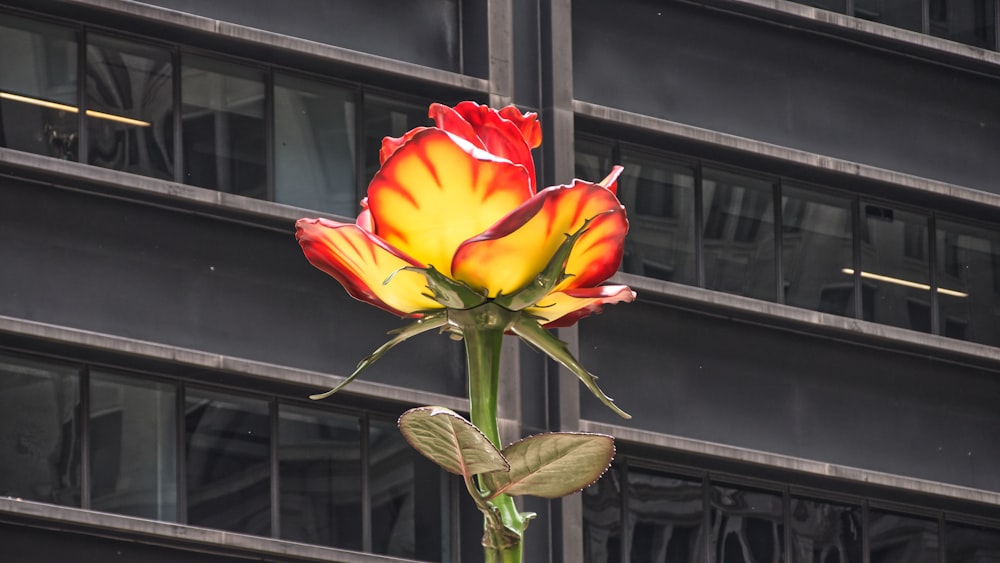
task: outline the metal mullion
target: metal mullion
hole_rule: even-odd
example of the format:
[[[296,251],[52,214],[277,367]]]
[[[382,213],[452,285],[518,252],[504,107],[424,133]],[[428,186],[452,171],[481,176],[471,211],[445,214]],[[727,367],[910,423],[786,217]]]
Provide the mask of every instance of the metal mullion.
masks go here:
[[[365,116],[365,112],[366,92],[360,87],[354,88],[356,99],[355,126],[356,151],[355,149],[355,198],[359,205],[361,200],[366,196],[367,187],[364,182],[365,168],[365,159],[367,150],[366,143],[366,136],[367,130]]]
[[[278,447],[279,421],[278,402],[276,398],[270,398],[269,405],[270,447],[269,446],[270,468],[271,535],[275,538],[280,538],[280,509],[279,472]]]
[[[785,293],[783,275],[783,267],[782,228],[783,220],[782,197],[782,180],[780,177],[773,183],[772,190],[774,211],[772,215],[773,224],[773,228],[776,286],[776,302],[780,304],[785,304]]]
[[[791,515],[792,511],[791,506],[791,497],[790,486],[786,484],[783,490],[783,499],[782,503],[783,511],[782,519],[783,529],[783,546],[785,554],[781,561],[792,562]]]
[[[88,141],[86,111],[87,67],[87,47],[89,39],[87,29],[81,26],[78,33],[77,74],[77,83],[78,87],[77,98],[77,117],[78,135],[77,148],[78,152],[77,161],[81,163],[87,163]]]
[[[1000,51],[1000,0],[994,0],[993,3],[994,12],[993,17],[993,30],[992,39],[993,41],[989,48],[995,51]]]
[[[853,16],[854,14],[854,0],[846,0],[845,3],[845,7],[846,15]]]
[[[929,306],[930,308],[930,333],[936,335],[940,334],[940,319],[939,304],[940,300],[937,281],[938,259],[937,252],[936,213],[932,213],[927,217],[926,225],[928,252],[928,265],[929,275],[928,282],[930,286]]]
[[[183,129],[182,112],[183,108],[182,101],[183,92],[181,83],[182,77],[181,67],[182,55],[179,48],[175,47],[172,50],[173,74],[173,83],[172,87],[174,116],[172,125],[174,134],[174,169],[173,180],[178,183],[184,183],[185,162],[183,156]]]
[[[695,186],[694,197],[695,252],[696,262],[696,283],[697,287],[704,288],[706,283],[705,276],[704,239],[703,230],[704,226],[703,209],[703,167],[702,163],[699,159],[694,166],[694,182]]]
[[[176,435],[176,488],[177,521],[185,525],[188,521],[186,458],[186,433],[185,422],[186,386],[184,381],[178,381],[176,391],[176,399],[175,403],[176,413],[175,429]]]
[[[370,450],[369,446],[370,436],[370,422],[369,415],[366,413],[360,417],[362,438],[361,445],[361,463],[362,467],[361,476],[362,534],[362,551],[371,552],[373,548],[371,515],[372,511],[371,505],[369,475],[370,471]]]
[[[630,543],[626,541],[630,520],[628,506],[629,499],[628,486],[628,477],[629,473],[628,458],[624,458],[618,468],[618,472],[620,485],[620,510],[619,517],[621,525],[620,534],[620,553],[621,561],[625,562],[630,560]]]
[[[269,66],[264,70],[265,100],[265,174],[266,178],[265,199],[269,201],[275,201],[276,194],[275,179],[275,133],[276,129],[275,118],[275,108],[274,93],[275,85],[273,68]]]
[[[861,510],[862,508],[862,563],[871,563],[870,550],[871,546],[870,535],[870,507],[868,499],[865,499],[862,503]]]
[[[863,319],[863,290],[861,278],[861,231],[862,233],[861,224],[862,219],[861,210],[860,195],[855,195],[852,204],[852,256],[854,295],[854,318],[859,319]]]
[[[711,493],[710,489],[711,485],[708,472],[704,472],[701,477],[702,483],[702,499],[703,509],[702,524],[704,532],[703,535],[703,546],[705,557],[705,563],[714,563],[715,558],[712,547],[712,543],[711,514],[712,510],[711,503]]]
[[[930,35],[930,5],[929,7],[930,0],[921,0],[922,8],[921,32],[926,35]]]
[[[91,490],[90,483],[91,479],[90,454],[90,371],[89,366],[85,365],[79,371],[79,381],[80,451],[80,490],[81,508],[90,510],[91,500]]]
[[[944,512],[940,512],[937,519],[938,527],[938,532],[939,562],[942,563],[947,563],[946,555],[947,556],[945,528],[945,521]]]

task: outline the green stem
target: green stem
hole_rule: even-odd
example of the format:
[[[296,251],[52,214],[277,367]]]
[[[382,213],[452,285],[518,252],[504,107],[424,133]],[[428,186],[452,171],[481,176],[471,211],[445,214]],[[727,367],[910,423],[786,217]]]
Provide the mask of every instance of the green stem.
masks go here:
[[[504,332],[508,324],[510,312],[490,304],[475,309],[455,312],[454,319],[462,328],[468,361],[470,406],[471,421],[498,449],[502,449],[497,420],[497,400],[501,349]],[[486,532],[483,542],[486,563],[520,563],[522,559],[522,540],[526,522],[509,495],[502,494],[488,501],[498,513],[502,522],[502,529],[493,524],[494,519],[486,517]]]

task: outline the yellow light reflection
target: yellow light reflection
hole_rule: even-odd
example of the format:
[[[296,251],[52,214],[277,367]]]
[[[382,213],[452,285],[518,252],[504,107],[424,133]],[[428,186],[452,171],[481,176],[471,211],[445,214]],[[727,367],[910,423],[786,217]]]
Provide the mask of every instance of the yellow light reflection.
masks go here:
[[[78,113],[78,108],[74,106],[62,104],[41,99],[23,96],[0,91],[0,98],[39,106],[74,113]],[[140,120],[93,110],[86,110],[85,114],[90,117],[114,121],[130,125],[145,127],[151,126],[150,122]]]
[[[864,278],[891,283],[907,287],[925,290],[931,290],[930,285],[888,276],[878,274],[870,272],[861,271],[860,276]],[[938,287],[937,290],[939,293],[951,296],[963,298],[968,297],[968,293]],[[854,274],[853,268],[842,268],[842,273],[850,275]]]

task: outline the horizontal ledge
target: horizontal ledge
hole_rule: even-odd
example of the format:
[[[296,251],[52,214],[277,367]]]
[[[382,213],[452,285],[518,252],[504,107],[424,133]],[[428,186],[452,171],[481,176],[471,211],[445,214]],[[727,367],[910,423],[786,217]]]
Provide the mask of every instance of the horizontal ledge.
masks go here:
[[[853,32],[859,32],[880,39],[917,47],[939,53],[963,58],[974,62],[1000,66],[1000,53],[919,32],[891,26],[786,0],[723,0],[727,5],[742,9],[767,10],[781,15],[794,17],[818,24]]]
[[[767,467],[793,471],[865,484],[883,486],[905,491],[939,496],[964,501],[1000,506],[1000,493],[850,467],[715,443],[587,420],[580,420],[580,431],[614,435],[617,440],[670,449],[683,452],[766,466]]]
[[[258,29],[211,18],[128,0],[60,0],[65,4],[113,12],[120,15],[134,17],[190,31],[207,33],[256,45],[319,58],[327,61],[419,80],[443,86],[484,93],[489,92],[489,80],[483,79],[322,43]]]
[[[74,189],[81,183],[111,189],[117,194],[131,194],[138,200],[147,200],[153,203],[173,202],[182,208],[197,207],[212,215],[224,215],[264,219],[271,222],[286,223],[291,231],[293,222],[300,218],[322,216],[344,220],[345,218],[312,210],[169,181],[31,153],[0,147],[0,173],[21,172],[27,178]]]
[[[248,376],[260,380],[311,387],[319,391],[330,389],[343,382],[345,377],[206,352],[43,323],[4,316],[0,316],[0,334],[8,334],[42,340],[53,343],[116,353],[146,360],[163,361],[178,365],[213,370],[241,376]],[[374,399],[421,405],[440,405],[454,410],[467,412],[469,408],[468,399],[430,392],[365,381],[354,381],[343,393]]]
[[[934,196],[941,196],[964,202],[1000,209],[1000,195],[867,165],[715,131],[579,100],[573,100],[573,110],[577,115],[613,124],[626,126],[733,150],[835,173],[902,187]]]
[[[685,302],[718,309],[729,310],[736,314],[754,318],[764,324],[772,324],[779,328],[791,325],[800,327],[803,332],[839,333],[855,342],[893,346],[901,351],[909,352],[915,349],[938,356],[947,355],[947,359],[964,358],[978,364],[1000,365],[1000,348],[905,329],[864,320],[823,313],[806,309],[636,275],[619,272],[611,279],[616,283],[625,284],[636,290],[641,300],[645,291],[662,299]]]
[[[114,537],[115,532],[133,540],[138,535],[152,543],[178,549],[197,549],[201,551],[208,549],[218,552],[248,552],[281,559],[291,557],[296,559],[344,563],[399,563],[410,560],[351,551],[185,525],[53,505],[7,497],[0,499],[0,517],[13,516],[22,519],[43,520],[50,527],[79,529],[85,531],[89,528],[99,532],[102,537]]]

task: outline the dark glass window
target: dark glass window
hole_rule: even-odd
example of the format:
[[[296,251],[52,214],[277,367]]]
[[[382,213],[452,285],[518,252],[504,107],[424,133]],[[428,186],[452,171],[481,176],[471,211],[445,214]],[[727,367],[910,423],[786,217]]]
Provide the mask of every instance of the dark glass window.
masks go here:
[[[712,532],[711,543],[716,563],[754,563],[763,561],[778,563],[784,560],[783,494],[716,484],[710,487]]]
[[[597,182],[604,178],[610,172],[612,165],[612,146],[602,142],[585,138],[578,138],[574,144],[575,154],[575,177],[592,182]]]
[[[372,549],[375,553],[425,560],[441,560],[443,523],[442,505],[447,506],[446,496],[448,488],[442,485],[447,482],[447,475],[431,462],[416,453],[402,437],[394,421],[372,420],[369,431],[369,487],[371,507]]]
[[[69,367],[0,355],[0,495],[70,506],[80,506],[80,403],[78,370]]]
[[[284,539],[356,550],[362,550],[361,453],[361,431],[358,417],[281,404],[279,410],[279,436],[278,441],[280,508],[280,537]]]
[[[843,269],[853,265],[851,200],[784,185],[782,191],[782,268],[785,303],[799,307],[846,316],[854,316],[853,296],[854,292],[853,279],[843,273]]]
[[[90,377],[90,480],[91,508],[99,510],[165,521],[177,521],[177,496],[176,483],[177,455],[176,394],[174,385],[147,381],[137,378],[92,371]]]
[[[791,502],[790,534],[791,538],[791,563],[863,563],[863,536],[861,507],[804,498],[793,498]]]
[[[703,524],[704,504],[702,481],[672,477],[656,472],[630,468],[628,472],[627,537],[631,538],[628,560],[633,563],[656,563],[667,561],[674,563],[697,563],[705,560],[705,532]]]
[[[581,492],[583,511],[583,537],[584,559],[589,563],[622,563],[622,537],[621,523],[622,511],[621,478],[622,469],[616,465],[611,468],[601,479]]]
[[[685,284],[697,284],[694,199],[695,189],[694,172],[691,167],[679,165],[655,157],[627,152],[621,156],[625,170],[619,182],[619,196],[627,211],[630,225],[622,268],[628,272]]]
[[[854,0],[854,16],[864,19],[896,27],[917,31],[922,30],[922,2],[911,0]]]
[[[940,540],[936,520],[876,510],[871,510],[869,522],[870,563],[938,563]]]
[[[864,318],[880,323],[928,332],[930,328],[929,310],[930,298],[927,228],[927,217],[881,205],[861,202],[863,230],[861,259],[862,269],[861,276],[863,285],[872,291],[863,293],[863,299],[871,301],[864,304],[865,312],[871,311],[871,315]],[[853,268],[844,268],[845,276],[854,275]]]
[[[252,68],[203,57],[185,55],[182,66],[182,130],[184,153],[184,182],[193,185],[261,199],[267,196],[265,97],[264,72]]]
[[[404,102],[374,95],[366,95],[364,99],[364,112],[365,184],[371,179],[380,167],[379,156],[382,140],[386,136],[399,137],[414,127],[431,124],[428,115],[428,104],[423,104]]]
[[[188,508],[188,524],[264,536],[271,534],[270,509],[270,422],[268,405],[266,401],[239,397],[198,390],[188,390],[185,403],[187,498]]]
[[[75,161],[78,156],[77,42],[71,30],[0,13],[0,146]]]
[[[174,155],[174,127],[173,68],[170,51],[165,49],[90,33],[87,48],[86,117],[88,136],[87,147],[89,164],[165,179],[173,179]]]
[[[1000,530],[950,522],[945,525],[946,531],[945,543],[947,563],[979,563],[1000,561]]]
[[[705,271],[705,286],[709,289],[774,301],[776,297],[774,251],[773,184],[768,181],[717,170],[705,169],[703,173],[702,191],[703,195],[703,235]]]
[[[986,48],[995,48],[995,4],[993,0],[929,0],[929,12],[930,34],[936,36],[975,46]]]
[[[939,309],[939,330],[941,335],[994,345],[1000,342],[1000,327],[995,312],[1000,303],[1000,232],[966,225],[952,221],[938,220],[936,234],[937,256],[936,280]]]
[[[358,208],[357,188],[355,171],[357,159],[356,132],[356,95],[353,91],[315,81],[275,74],[275,201],[296,206],[329,212],[348,217],[356,215]]]

